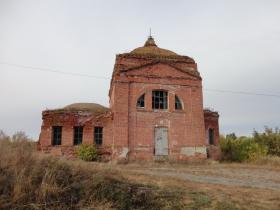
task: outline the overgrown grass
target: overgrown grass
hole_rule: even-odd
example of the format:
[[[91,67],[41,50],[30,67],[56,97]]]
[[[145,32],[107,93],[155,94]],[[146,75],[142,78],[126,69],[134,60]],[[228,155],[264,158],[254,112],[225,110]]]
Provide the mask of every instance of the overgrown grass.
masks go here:
[[[275,156],[267,155],[269,156],[265,156],[260,158],[256,160],[251,162],[251,163],[259,165],[264,165],[268,166],[275,167],[279,168],[280,166],[280,158],[279,156]]]
[[[205,207],[209,207],[210,206],[212,201],[210,197],[206,193],[202,192],[192,191],[188,193],[190,194],[189,195],[192,199],[193,200],[188,206],[189,209],[195,209],[193,210],[201,209]]]
[[[218,202],[215,208],[215,210],[238,210],[238,209],[235,204],[230,201],[221,201],[223,202]]]
[[[77,161],[72,162],[55,157],[39,154],[35,151],[36,145],[25,136],[21,136],[21,138],[3,138],[0,141],[0,209],[53,209],[133,209],[185,209],[182,200],[182,192],[174,190],[163,189],[156,186],[130,182],[119,174],[111,170],[91,167],[87,167]]]

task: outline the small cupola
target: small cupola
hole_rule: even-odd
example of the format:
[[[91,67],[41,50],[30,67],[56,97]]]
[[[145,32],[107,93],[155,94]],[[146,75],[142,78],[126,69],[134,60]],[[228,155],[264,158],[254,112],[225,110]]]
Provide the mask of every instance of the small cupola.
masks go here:
[[[144,45],[144,47],[154,46],[157,47],[157,45],[156,45],[154,40],[152,36],[149,36],[147,40]]]

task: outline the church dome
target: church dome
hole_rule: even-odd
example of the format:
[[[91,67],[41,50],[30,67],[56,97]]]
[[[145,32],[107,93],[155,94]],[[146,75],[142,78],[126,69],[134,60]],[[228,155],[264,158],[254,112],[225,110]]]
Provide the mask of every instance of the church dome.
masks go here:
[[[179,56],[176,53],[166,49],[158,48],[152,36],[149,36],[143,47],[140,47],[135,49],[130,52],[130,54],[141,55],[158,56]]]

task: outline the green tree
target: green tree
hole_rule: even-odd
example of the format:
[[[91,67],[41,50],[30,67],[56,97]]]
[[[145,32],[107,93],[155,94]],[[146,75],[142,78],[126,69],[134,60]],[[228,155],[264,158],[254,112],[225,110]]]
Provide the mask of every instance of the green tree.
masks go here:
[[[269,156],[270,155],[275,155],[280,156],[280,130],[279,128],[275,128],[274,130],[271,128],[265,127],[265,131],[262,133],[255,131],[253,133],[254,140],[258,143],[267,147]]]

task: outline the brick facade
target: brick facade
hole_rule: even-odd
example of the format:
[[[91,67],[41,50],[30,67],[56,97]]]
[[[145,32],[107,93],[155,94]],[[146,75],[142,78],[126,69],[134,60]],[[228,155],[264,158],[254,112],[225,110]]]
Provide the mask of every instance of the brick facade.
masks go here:
[[[173,52],[163,49],[157,47],[152,37],[149,37],[144,47],[137,48],[131,52],[117,55],[111,81],[109,93],[110,101],[110,109],[105,109],[97,113],[95,109],[91,109],[90,104],[85,107],[79,108],[72,104],[72,109],[50,110],[43,111],[43,122],[39,142],[42,150],[60,155],[64,154],[68,155],[73,153],[73,130],[74,126],[83,126],[83,137],[82,142],[86,144],[94,144],[94,127],[103,127],[103,142],[98,147],[102,154],[107,154],[109,159],[127,159],[131,160],[140,159],[146,159],[151,160],[159,158],[165,158],[175,160],[206,159],[206,147],[209,143],[209,128],[213,129],[214,135],[214,145],[218,144],[219,129],[218,124],[218,113],[203,109],[202,80],[197,69],[197,65],[191,57],[177,55]],[[163,157],[159,157],[155,156],[155,128],[165,128],[167,131],[167,154]],[[167,109],[153,109],[153,95],[153,91],[162,91],[167,92]],[[62,126],[62,132],[61,145],[55,146],[52,145],[52,126]],[[137,107],[137,101],[144,93],[144,107]],[[175,109],[175,96],[179,99],[182,109]],[[96,104],[91,105],[95,108]]]

